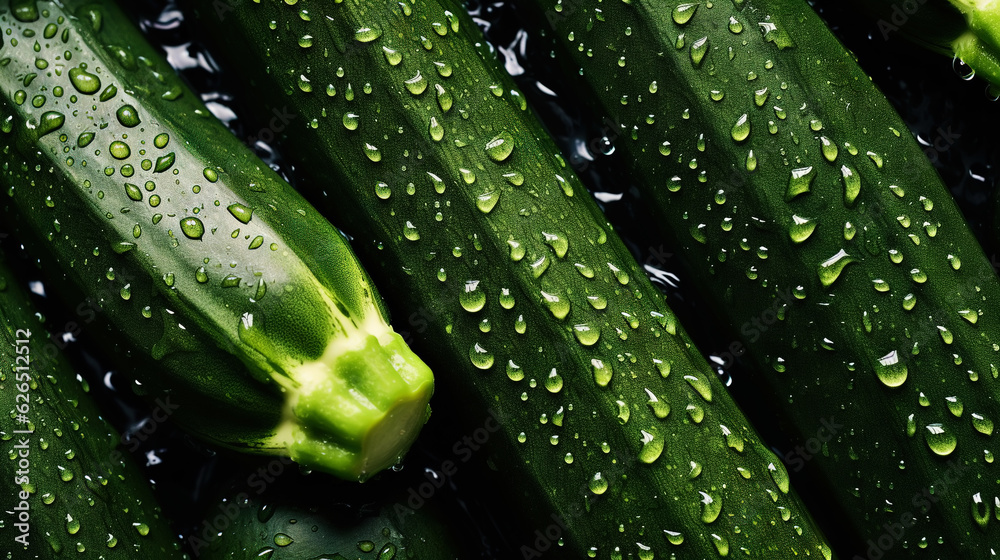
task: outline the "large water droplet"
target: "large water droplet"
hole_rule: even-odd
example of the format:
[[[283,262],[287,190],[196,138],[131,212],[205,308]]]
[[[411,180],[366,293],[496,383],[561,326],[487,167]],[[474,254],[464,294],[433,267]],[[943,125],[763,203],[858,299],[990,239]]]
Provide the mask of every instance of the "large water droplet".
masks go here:
[[[202,238],[205,232],[205,228],[204,225],[200,219],[195,217],[189,217],[181,219],[180,223],[181,229],[185,236],[191,239],[198,240]]]
[[[606,387],[610,382],[613,376],[613,372],[612,367],[601,360],[596,358],[591,360],[592,370],[595,381],[600,387]]]
[[[688,23],[696,12],[698,7],[698,3],[684,3],[676,6],[672,11],[672,19],[679,25],[684,25]]]
[[[484,290],[480,288],[480,280],[469,280],[465,282],[463,291],[460,294],[460,303],[465,310],[471,312],[476,312],[482,309],[486,302],[486,295]]]
[[[486,144],[485,148],[486,154],[495,162],[501,162],[506,160],[512,153],[515,147],[513,138],[508,132],[504,131],[492,139]]]
[[[751,126],[749,121],[748,114],[744,113],[736,122],[733,127],[731,133],[732,138],[737,142],[741,142],[747,139],[751,131]]]
[[[797,168],[791,171],[785,198],[786,202],[790,201],[799,196],[810,191],[812,182],[816,175],[814,168],[810,165],[809,167]]]
[[[588,483],[589,490],[596,495],[601,495],[607,490],[609,485],[607,479],[603,476],[601,472],[596,472]]]
[[[895,349],[878,360],[875,366],[876,372],[879,378],[886,386],[895,388],[900,386],[906,381],[908,374],[908,370],[906,364],[900,360],[900,356]]]
[[[801,243],[808,239],[811,236],[817,225],[815,221],[811,219],[801,217],[797,215],[793,215],[793,224],[789,230],[789,235],[793,242],[797,243]]]
[[[840,276],[846,266],[855,260],[844,250],[842,249],[834,255],[820,264],[818,271],[819,278],[823,286],[827,287],[833,284]]]
[[[940,422],[926,425],[924,433],[925,440],[930,449],[936,454],[940,456],[946,456],[952,453],[957,445],[957,440],[955,434],[947,429]]]
[[[71,82],[78,92],[88,95],[96,93],[101,87],[101,81],[99,77],[86,71],[85,69],[78,67],[69,69],[69,76]]]
[[[722,501],[720,496],[713,496],[703,491],[698,491],[701,496],[702,512],[701,518],[704,523],[709,524],[717,520],[722,511]]]
[[[477,343],[470,348],[469,354],[472,364],[476,367],[483,370],[490,369],[494,363],[494,357],[492,353],[487,350],[481,345]]]
[[[642,446],[639,453],[639,460],[646,464],[650,464],[656,461],[662,453],[664,448],[664,439],[654,433],[643,430],[640,431],[641,436]]]

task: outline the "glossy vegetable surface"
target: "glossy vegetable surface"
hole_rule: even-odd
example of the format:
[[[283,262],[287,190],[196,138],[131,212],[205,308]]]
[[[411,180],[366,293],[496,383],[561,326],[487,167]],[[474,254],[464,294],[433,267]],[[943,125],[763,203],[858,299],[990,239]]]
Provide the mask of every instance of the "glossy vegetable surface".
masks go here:
[[[785,467],[764,447],[571,170],[566,165],[461,7],[432,2],[244,2],[222,13],[194,5],[208,33],[239,67],[245,90],[260,93],[259,106],[286,106],[302,119],[277,141],[302,172],[301,188],[346,229],[393,304],[408,313],[415,347],[465,400],[450,404],[465,411],[466,424],[480,428],[466,439],[469,457],[484,447],[510,486],[500,491],[519,502],[525,515],[522,531],[509,535],[523,557],[712,557],[722,555],[830,557],[830,551],[789,489]]]
[[[0,254],[0,408],[5,422],[0,427],[0,474],[6,486],[4,500],[5,512],[0,534],[8,559],[49,559],[70,556],[101,558],[109,560],[143,557],[169,559],[186,558],[152,494],[150,487],[119,437],[102,416],[88,392],[89,388],[59,352],[50,352],[51,342],[37,313]]]
[[[521,3],[535,11],[538,30],[552,25],[557,57],[595,103],[595,117],[618,122],[615,144],[632,162],[632,177],[665,236],[674,241],[690,272],[738,337],[731,347],[733,354],[749,353],[775,404],[797,431],[800,444],[785,457],[795,469],[816,469],[836,498],[824,505],[850,520],[856,533],[850,553],[866,556],[986,557],[999,532],[995,424],[1000,415],[998,378],[1000,361],[1000,285],[993,270],[930,164],[885,100],[805,2],[795,0],[719,2],[712,5],[635,1],[628,3],[575,2],[570,5],[545,0]]]
[[[171,396],[178,408],[171,418],[211,442],[256,452],[286,454],[301,463],[351,479],[364,479],[398,461],[426,419],[433,381],[429,370],[388,326],[381,301],[342,235],[209,114],[135,28],[111,3],[13,1],[0,18],[7,39],[0,74],[3,114],[2,175],[6,189],[1,211],[16,227],[15,233],[42,257],[43,268],[72,303],[82,296],[101,308],[113,327],[108,336],[125,353],[150,360],[133,363],[137,390],[152,397]]]

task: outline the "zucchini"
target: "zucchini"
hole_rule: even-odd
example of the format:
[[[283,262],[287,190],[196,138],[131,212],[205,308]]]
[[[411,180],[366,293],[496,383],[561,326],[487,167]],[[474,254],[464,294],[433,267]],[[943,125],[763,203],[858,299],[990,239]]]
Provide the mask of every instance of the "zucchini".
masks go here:
[[[827,508],[853,525],[857,556],[985,557],[1000,537],[1000,489],[993,426],[1000,418],[1000,315],[1000,282],[937,175],[888,103],[803,0],[746,0],[708,4],[635,1],[606,6],[598,2],[541,0],[521,4],[536,17],[532,30],[551,25],[556,56],[573,85],[593,102],[592,115],[620,123],[615,144],[628,161],[642,201],[686,263],[688,273],[739,337],[731,353],[747,353],[758,366],[758,378],[802,446],[823,441],[821,454],[788,449],[787,459],[818,474],[834,495]],[[830,418],[842,428],[816,436]]]
[[[0,462],[0,474],[7,485],[6,512],[0,527],[0,538],[9,558],[47,559],[75,555],[112,560],[140,557],[170,559],[186,558],[154,498],[148,483],[121,444],[122,440],[101,415],[90,395],[88,386],[61,354],[42,353],[43,344],[48,338],[40,315],[34,310],[0,254],[0,407],[5,419],[0,431],[4,457]]]
[[[712,557],[745,552],[754,556],[829,558],[831,551],[788,485],[787,471],[759,439],[699,353],[531,113],[468,16],[459,8],[428,0],[328,3],[237,0],[218,10],[192,4],[208,36],[239,70],[233,77],[262,100],[258,105],[286,106],[302,120],[275,141],[302,173],[296,184],[361,243],[357,249],[372,274],[394,288],[386,298],[409,317],[414,345],[464,401],[466,424],[480,428],[457,445],[468,458],[487,443],[491,459],[511,484],[498,492],[521,504],[525,523],[510,537],[523,557]]]
[[[856,2],[857,8],[878,19],[876,27],[886,41],[894,34],[898,34],[937,52],[954,57],[957,69],[962,71],[965,80],[977,75],[989,81],[992,97],[998,97],[996,88],[1000,86],[1000,8],[993,3],[964,0],[912,0],[908,2],[892,2],[888,0]]]
[[[385,486],[383,481],[370,485],[332,484],[328,481],[316,481],[316,475],[285,474],[266,487],[244,485],[255,474],[251,471],[230,484],[223,496],[205,511],[200,525],[186,539],[193,554],[204,560],[240,560],[263,557],[273,560],[315,559],[388,560],[408,558],[450,560],[472,557],[469,548],[459,548],[458,543],[469,544],[468,536],[457,532],[461,521],[451,512],[441,507],[440,500],[431,500],[418,510],[409,510],[402,506],[406,501],[405,490],[399,492],[396,484]]]
[[[178,410],[171,417],[185,428],[216,444],[258,453],[287,454],[300,463],[350,479],[362,480],[397,462],[426,420],[433,383],[431,373],[389,326],[380,298],[342,235],[213,118],[112,2],[11,0],[0,17],[9,45],[3,50],[0,103],[3,109],[2,172],[6,193],[1,211],[17,227],[13,233],[39,251],[52,284],[74,286],[65,292],[68,302],[82,295],[97,304],[114,329],[107,334],[120,353],[142,358],[133,364],[136,390],[151,397],[170,396]]]

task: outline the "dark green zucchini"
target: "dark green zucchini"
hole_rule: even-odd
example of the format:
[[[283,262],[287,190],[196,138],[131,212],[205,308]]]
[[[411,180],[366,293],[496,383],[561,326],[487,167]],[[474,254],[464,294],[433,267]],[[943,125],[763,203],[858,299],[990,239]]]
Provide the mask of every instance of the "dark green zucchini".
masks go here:
[[[733,353],[747,353],[755,362],[776,406],[794,426],[798,448],[788,450],[787,460],[819,473],[834,496],[825,506],[855,530],[857,549],[845,552],[863,557],[987,558],[1000,537],[1000,465],[995,464],[994,422],[1000,421],[1000,286],[996,274],[931,165],[886,100],[804,0],[744,0],[706,4],[634,0],[627,2],[524,0],[524,12],[536,15],[532,29],[549,31],[568,80],[594,102],[593,116],[620,123],[615,145],[628,160],[642,200],[686,262],[689,278],[705,292],[739,337]]]
[[[481,427],[489,409],[497,412],[488,425],[457,443],[466,459],[483,449],[510,484],[496,491],[522,503],[523,529],[510,535],[522,557],[707,558],[721,555],[828,558],[832,553],[790,489],[784,465],[762,444],[697,350],[533,116],[466,13],[434,1],[296,2],[230,2],[223,11],[195,4],[205,30],[238,69],[231,74],[259,98],[258,106],[286,106],[302,118],[276,141],[302,174],[298,184],[359,242],[358,250],[375,277],[384,280],[386,298],[409,319],[414,345],[458,396],[469,426]]]
[[[189,430],[217,444],[260,453],[288,454],[298,462],[351,479],[365,479],[396,462],[425,422],[433,383],[430,372],[389,326],[379,297],[342,235],[220,124],[179,80],[128,19],[111,2],[14,0],[4,3],[0,23],[7,40],[0,54],[0,106],[4,118],[0,146],[5,195],[0,208],[20,239],[38,254],[48,278],[74,305],[82,295],[101,309],[113,328],[106,337],[130,358],[137,390],[152,397],[171,396],[177,409],[170,417]]]
[[[4,417],[0,437],[4,457],[0,461],[0,474],[5,485],[4,516],[0,524],[0,538],[7,558],[26,559],[78,558],[131,559],[135,558],[186,559],[143,474],[139,471],[115,430],[105,421],[89,394],[88,384],[79,377],[61,354],[44,352],[49,340],[40,316],[33,308],[0,254],[0,407]]]
[[[459,533],[465,527],[454,508],[446,509],[441,499],[428,500],[415,510],[407,508],[407,489],[395,483],[386,485],[384,480],[361,486],[341,483],[313,475],[303,476],[286,472],[265,486],[252,469],[235,478],[221,499],[202,512],[202,521],[187,537],[186,541],[193,554],[204,560],[249,560],[255,558],[274,560],[326,559],[333,560],[452,560],[472,558],[472,535]]]

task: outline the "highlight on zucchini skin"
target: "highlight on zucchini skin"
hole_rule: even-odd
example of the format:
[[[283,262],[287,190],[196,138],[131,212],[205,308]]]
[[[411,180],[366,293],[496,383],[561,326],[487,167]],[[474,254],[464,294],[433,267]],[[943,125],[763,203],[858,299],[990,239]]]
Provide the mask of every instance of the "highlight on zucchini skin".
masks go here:
[[[434,381],[430,371],[390,327],[380,298],[343,236],[208,112],[112,2],[13,1],[0,15],[0,24],[10,38],[1,53],[0,102],[5,117],[2,136],[3,213],[16,229],[15,234],[40,255],[54,287],[74,286],[65,291],[68,302],[83,296],[97,303],[113,327],[108,336],[132,361],[137,390],[153,397],[170,394],[179,410],[171,417],[185,428],[217,444],[253,452],[289,455],[301,464],[360,481],[397,462],[426,420]]]
[[[545,26],[564,76],[589,100],[595,118],[621,123],[615,148],[628,159],[639,194],[719,317],[725,317],[759,372],[759,380],[798,441],[807,441],[828,417],[845,427],[805,464],[834,496],[824,505],[851,523],[842,533],[854,540],[861,557],[872,542],[881,544],[868,557],[892,554],[986,558],[1000,533],[995,514],[1000,493],[994,424],[1000,417],[1000,318],[995,313],[1000,297],[998,277],[942,182],[891,106],[807,4],[799,0],[749,0],[703,4],[634,0],[630,3],[575,2],[561,12],[557,0],[524,0],[518,4],[535,15],[529,33]]]
[[[87,386],[61,354],[41,354],[48,337],[42,321],[0,254],[0,411],[4,420],[0,427],[0,474],[5,485],[5,520],[0,526],[0,538],[13,558],[48,559],[87,554],[109,560],[142,558],[186,559],[145,478],[122,445],[119,436],[98,411]]]
[[[914,0],[907,2],[884,0],[856,1],[858,8],[877,18],[876,27],[887,41],[891,35],[897,34],[934,51],[950,56],[968,66],[971,72],[962,77],[968,80],[977,75],[989,81],[993,96],[1000,96],[1000,4],[974,0]]]
[[[831,550],[790,487],[784,466],[762,443],[650,282],[561,157],[461,5],[434,1],[300,2],[234,1],[222,16],[199,2],[191,7],[222,54],[240,70],[233,77],[265,103],[286,105],[302,119],[275,143],[300,172],[296,185],[357,239],[371,240],[357,249],[373,274],[394,289],[385,298],[410,316],[415,346],[435,366],[440,382],[465,398],[450,405],[475,424],[487,408],[503,419],[483,447],[509,484],[498,492],[525,511],[521,529],[509,537],[524,558],[707,557],[740,554],[831,558]]]

